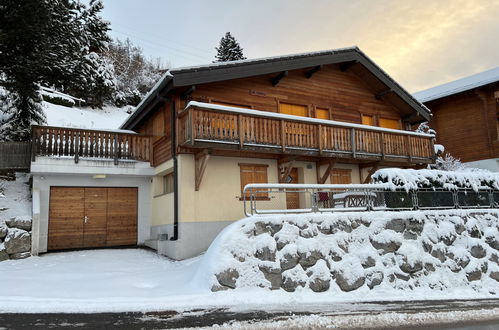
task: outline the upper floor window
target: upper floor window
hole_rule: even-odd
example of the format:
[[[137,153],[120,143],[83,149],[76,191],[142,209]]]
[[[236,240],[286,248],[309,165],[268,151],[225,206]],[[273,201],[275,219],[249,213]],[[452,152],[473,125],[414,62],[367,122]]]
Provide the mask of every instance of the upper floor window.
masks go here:
[[[279,112],[285,114],[293,115],[298,116],[308,117],[308,106],[304,105],[300,105],[287,103],[279,103]]]
[[[316,107],[315,110],[315,118],[321,119],[325,119],[329,120],[330,118],[329,110],[328,108],[324,108]]]
[[[363,125],[367,125],[374,126],[374,119],[372,115],[362,115],[362,123]]]
[[[380,117],[379,120],[379,126],[381,127],[393,129],[401,129],[400,120],[386,118]]]

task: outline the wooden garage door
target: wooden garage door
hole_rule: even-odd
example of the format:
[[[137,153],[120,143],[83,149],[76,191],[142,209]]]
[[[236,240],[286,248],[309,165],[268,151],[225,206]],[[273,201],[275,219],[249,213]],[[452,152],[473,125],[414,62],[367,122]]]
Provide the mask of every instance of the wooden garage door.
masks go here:
[[[90,248],[110,246],[135,245],[137,241],[137,188],[95,188],[73,187],[52,187],[50,195],[49,225],[48,232],[48,250],[83,248]]]

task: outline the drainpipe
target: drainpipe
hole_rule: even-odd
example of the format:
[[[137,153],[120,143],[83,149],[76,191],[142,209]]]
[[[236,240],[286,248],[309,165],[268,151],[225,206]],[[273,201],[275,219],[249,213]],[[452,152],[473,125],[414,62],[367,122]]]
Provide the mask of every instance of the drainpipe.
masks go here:
[[[176,150],[176,124],[177,116],[175,106],[175,102],[169,99],[162,96],[158,96],[160,100],[166,103],[171,103],[171,146],[173,163],[173,167],[174,185],[173,189],[174,197],[174,207],[173,230],[173,236],[169,239],[172,241],[178,240],[178,166]]]
[[[178,193],[178,167],[176,147],[176,127],[177,115],[175,107],[175,103],[176,102],[172,101],[171,106],[171,111],[172,115],[171,120],[172,151],[174,172],[174,211],[173,236],[170,240],[174,241],[178,240],[178,208],[179,210],[178,201],[179,200]]]

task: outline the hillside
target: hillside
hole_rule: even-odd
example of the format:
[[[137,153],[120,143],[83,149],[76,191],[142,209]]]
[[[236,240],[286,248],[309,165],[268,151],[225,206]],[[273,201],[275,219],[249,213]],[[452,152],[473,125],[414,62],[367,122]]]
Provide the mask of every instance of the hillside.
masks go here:
[[[107,105],[102,109],[93,109],[89,107],[76,107],[78,106],[68,107],[50,103],[43,101],[42,106],[46,115],[48,125],[52,126],[81,128],[104,129],[117,129],[125,120],[129,116],[129,112],[133,111],[133,106],[127,106],[120,108],[108,105]]]

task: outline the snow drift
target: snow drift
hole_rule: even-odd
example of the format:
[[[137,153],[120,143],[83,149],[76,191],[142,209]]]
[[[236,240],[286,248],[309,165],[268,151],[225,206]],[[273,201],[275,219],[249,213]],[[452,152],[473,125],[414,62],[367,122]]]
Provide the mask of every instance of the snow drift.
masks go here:
[[[382,295],[388,292],[400,293],[409,290],[421,293],[441,291],[443,295],[456,290],[472,291],[487,296],[499,293],[499,221],[499,212],[495,210],[443,210],[439,211],[373,212],[271,216],[255,216],[234,223],[221,232],[209,248],[195,277],[196,283],[206,283],[212,291],[249,287],[259,287],[288,291],[305,290],[343,294],[350,292],[377,292]]]

